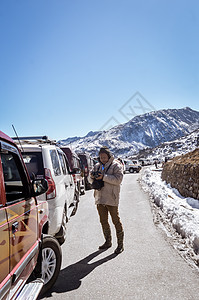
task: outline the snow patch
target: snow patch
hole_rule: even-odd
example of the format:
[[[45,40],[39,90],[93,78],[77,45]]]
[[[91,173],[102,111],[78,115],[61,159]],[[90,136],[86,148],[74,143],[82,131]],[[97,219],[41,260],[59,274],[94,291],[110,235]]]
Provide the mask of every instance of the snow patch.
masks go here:
[[[144,170],[141,181],[143,189],[148,192],[153,199],[156,205],[160,207],[163,212],[167,217],[170,221],[173,227],[190,245],[194,249],[195,254],[199,254],[199,202],[197,199],[189,198],[182,197],[177,190],[173,188],[168,184],[161,179],[161,171],[159,172],[153,170],[153,166]]]

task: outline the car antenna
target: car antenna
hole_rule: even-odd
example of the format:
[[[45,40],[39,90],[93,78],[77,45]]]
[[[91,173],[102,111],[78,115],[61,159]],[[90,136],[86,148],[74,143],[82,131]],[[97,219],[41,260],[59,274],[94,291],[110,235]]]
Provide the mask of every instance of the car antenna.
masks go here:
[[[16,131],[14,125],[12,125],[14,131],[19,142],[20,146],[22,150],[23,153],[24,151],[24,150],[21,143]]]

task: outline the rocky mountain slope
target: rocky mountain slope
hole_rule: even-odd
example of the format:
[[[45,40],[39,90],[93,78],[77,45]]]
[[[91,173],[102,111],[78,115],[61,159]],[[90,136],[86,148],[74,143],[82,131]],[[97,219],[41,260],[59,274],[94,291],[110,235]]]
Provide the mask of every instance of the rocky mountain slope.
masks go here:
[[[143,157],[147,159],[151,160],[154,158],[161,160],[165,157],[171,158],[194,151],[195,149],[199,147],[199,129],[198,129],[196,130],[195,130],[191,133],[179,139],[174,140],[170,142],[166,142],[154,148],[148,148],[141,150],[137,156],[138,159]]]
[[[183,197],[190,197],[195,199],[199,199],[199,149],[195,149],[195,150],[184,155],[179,156],[174,158],[166,163],[163,168],[162,175],[161,175],[163,180],[166,180],[166,182],[171,184],[171,187],[176,188],[180,193]]]
[[[64,145],[69,145],[77,152],[88,151],[91,155],[96,156],[100,147],[103,145],[107,145],[116,156],[131,156],[137,153],[141,150],[148,147],[155,147],[165,142],[168,142],[182,137],[199,128],[199,112],[187,107],[180,109],[169,109],[151,112],[135,117],[128,122],[127,123],[118,125],[106,131],[90,132],[84,137],[75,137],[59,141],[59,144]]]

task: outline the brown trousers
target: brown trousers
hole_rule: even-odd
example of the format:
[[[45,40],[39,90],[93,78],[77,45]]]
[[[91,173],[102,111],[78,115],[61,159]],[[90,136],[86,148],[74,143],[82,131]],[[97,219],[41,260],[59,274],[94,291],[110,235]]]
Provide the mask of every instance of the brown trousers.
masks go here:
[[[108,222],[108,213],[110,213],[112,220],[116,230],[116,234],[118,243],[118,245],[122,246],[123,244],[124,235],[122,223],[121,223],[119,215],[118,206],[114,206],[98,204],[97,207],[98,212],[100,220],[100,221],[104,235],[104,236],[107,241],[111,241],[111,231],[110,226]]]

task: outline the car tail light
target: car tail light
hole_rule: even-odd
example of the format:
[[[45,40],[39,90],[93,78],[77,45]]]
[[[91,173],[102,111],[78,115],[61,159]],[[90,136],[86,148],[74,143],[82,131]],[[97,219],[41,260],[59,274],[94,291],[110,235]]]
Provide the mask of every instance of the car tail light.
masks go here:
[[[85,165],[85,176],[88,176],[88,169]]]
[[[48,189],[46,193],[46,197],[47,201],[48,199],[52,199],[56,197],[56,190],[55,183],[52,177],[51,172],[49,169],[45,168],[45,178],[48,182]]]
[[[76,176],[75,174],[72,174],[75,185],[77,183]]]

